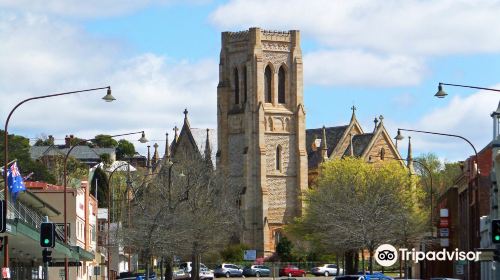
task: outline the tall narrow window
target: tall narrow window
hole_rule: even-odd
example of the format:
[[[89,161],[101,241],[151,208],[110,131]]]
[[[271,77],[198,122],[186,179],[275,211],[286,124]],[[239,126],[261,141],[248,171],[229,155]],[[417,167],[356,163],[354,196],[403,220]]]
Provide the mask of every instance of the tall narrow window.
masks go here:
[[[265,99],[267,103],[272,103],[272,95],[271,91],[272,85],[272,72],[269,66],[267,66],[265,70],[265,76],[264,87]]]
[[[280,68],[278,74],[278,103],[284,104],[286,100],[285,99],[285,90],[286,78],[286,74],[283,66],[281,67]]]
[[[235,67],[234,74],[235,92],[234,91],[235,97],[234,95],[235,104],[239,104],[239,80],[238,71]]]
[[[246,103],[247,101],[247,70],[246,65],[243,70],[244,71],[243,76],[243,84],[244,88],[243,89],[244,97],[243,102]]]
[[[383,148],[381,148],[380,153],[380,159],[383,160],[385,159],[385,149]]]
[[[278,145],[276,149],[276,165],[275,167],[277,171],[281,170],[281,158],[282,150],[281,146]]]

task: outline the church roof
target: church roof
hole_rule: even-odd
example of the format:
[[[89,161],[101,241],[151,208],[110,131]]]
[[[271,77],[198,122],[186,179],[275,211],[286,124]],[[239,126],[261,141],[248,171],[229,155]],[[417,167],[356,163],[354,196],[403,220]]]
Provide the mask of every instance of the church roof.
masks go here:
[[[348,126],[347,124],[343,126],[327,127],[325,129],[327,142],[328,152],[328,156],[330,156],[332,152],[335,148],[339,142]],[[306,143],[308,156],[310,153],[314,153],[312,146],[315,141],[318,148],[321,141],[322,135],[322,128],[316,128],[312,129],[306,129]]]
[[[203,155],[203,154],[205,150],[207,133],[207,129],[195,128],[190,128],[191,132],[191,133],[200,153]],[[211,152],[211,156],[212,162],[215,166],[216,161],[217,141],[217,133],[215,129],[209,129],[209,137]]]
[[[366,133],[364,134],[354,135],[352,141],[353,149],[353,153],[355,157],[358,157],[362,155],[368,146],[374,135],[373,133]],[[349,156],[351,147],[350,148],[350,144],[345,151],[343,156]]]

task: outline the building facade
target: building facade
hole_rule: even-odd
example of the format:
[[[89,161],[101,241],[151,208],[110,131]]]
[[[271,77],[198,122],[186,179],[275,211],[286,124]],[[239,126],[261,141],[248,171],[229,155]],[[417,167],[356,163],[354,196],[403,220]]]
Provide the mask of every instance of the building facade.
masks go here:
[[[272,254],[281,235],[283,226],[301,213],[302,209],[301,195],[307,188],[307,158],[305,142],[305,112],[303,102],[303,73],[299,31],[294,30],[283,32],[268,31],[257,28],[251,28],[247,31],[235,32],[223,32],[219,70],[219,82],[217,92],[218,147],[217,156],[217,167],[227,172],[233,184],[242,189],[241,207],[244,219],[244,227],[241,241],[257,251],[257,256],[266,256]]]

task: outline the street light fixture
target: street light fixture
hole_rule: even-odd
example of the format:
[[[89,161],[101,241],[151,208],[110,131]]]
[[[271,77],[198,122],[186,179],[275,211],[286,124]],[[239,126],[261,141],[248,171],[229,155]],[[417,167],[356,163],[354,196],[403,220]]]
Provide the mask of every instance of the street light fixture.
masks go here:
[[[63,205],[64,227],[64,240],[65,244],[68,244],[67,227],[67,203],[66,199],[67,195],[67,162],[70,155],[74,148],[85,143],[89,141],[95,140],[95,138],[91,139],[85,139],[70,147],[64,158],[63,171],[64,183],[63,188],[63,201],[64,199]],[[148,141],[145,136],[145,131],[140,131],[136,132],[121,134],[113,135],[109,136],[112,138],[137,134],[141,133],[141,138],[137,140],[142,143],[144,143]],[[68,261],[66,256],[65,261],[65,280],[69,279],[68,278]]]
[[[74,91],[52,94],[39,96],[28,98],[23,100],[13,107],[8,116],[5,122],[4,131],[4,198],[6,206],[6,211],[5,215],[7,216],[8,208],[9,193],[8,188],[7,172],[8,154],[8,127],[9,121],[12,115],[17,108],[23,104],[30,101],[35,100],[67,95],[85,92],[98,91],[96,90],[107,89],[107,94],[102,98],[108,102],[115,100],[115,99],[111,94],[111,86],[95,88],[90,89]],[[9,267],[8,236],[4,236],[3,243],[4,258],[3,263],[3,267]]]

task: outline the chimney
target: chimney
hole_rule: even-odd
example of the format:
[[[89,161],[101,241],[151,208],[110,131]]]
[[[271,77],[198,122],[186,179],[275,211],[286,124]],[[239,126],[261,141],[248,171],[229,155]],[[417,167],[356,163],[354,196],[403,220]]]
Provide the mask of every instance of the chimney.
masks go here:
[[[66,148],[70,148],[71,144],[70,142],[70,138],[67,134],[65,137],[65,146]]]

